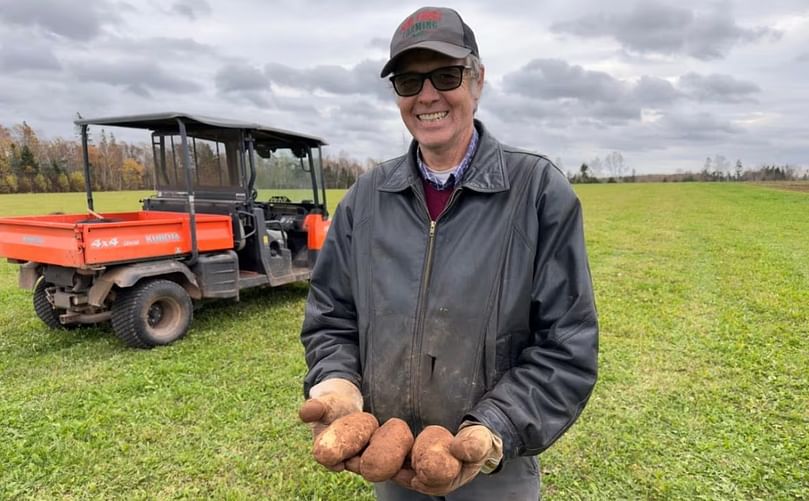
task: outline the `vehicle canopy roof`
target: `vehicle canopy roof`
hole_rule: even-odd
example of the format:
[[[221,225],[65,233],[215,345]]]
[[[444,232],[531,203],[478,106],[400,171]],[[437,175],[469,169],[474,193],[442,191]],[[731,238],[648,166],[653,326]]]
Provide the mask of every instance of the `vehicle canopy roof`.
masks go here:
[[[95,118],[81,118],[73,122],[80,126],[93,125],[103,125],[151,130],[158,132],[176,132],[178,127],[177,119],[181,119],[185,125],[188,134],[193,136],[197,134],[205,135],[217,129],[247,130],[251,132],[256,142],[267,145],[272,148],[286,148],[296,145],[303,145],[314,148],[327,144],[324,140],[318,137],[266,126],[250,122],[245,122],[177,112],[165,112],[161,113]]]

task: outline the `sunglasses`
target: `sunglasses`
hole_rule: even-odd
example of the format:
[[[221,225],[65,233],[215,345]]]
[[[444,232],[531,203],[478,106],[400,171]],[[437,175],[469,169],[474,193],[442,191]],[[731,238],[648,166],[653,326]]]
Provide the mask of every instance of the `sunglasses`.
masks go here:
[[[429,78],[433,87],[439,91],[448,91],[453,90],[461,86],[464,72],[468,67],[461,65],[456,65],[438,68],[427,73],[409,72],[397,74],[389,78],[396,93],[402,97],[407,97],[414,96],[420,93],[423,87],[425,79]]]

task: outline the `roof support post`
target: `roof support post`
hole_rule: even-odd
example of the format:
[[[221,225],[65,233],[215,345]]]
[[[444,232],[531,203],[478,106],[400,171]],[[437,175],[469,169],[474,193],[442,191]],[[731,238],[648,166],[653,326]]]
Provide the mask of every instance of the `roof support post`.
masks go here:
[[[248,162],[249,170],[249,176],[247,186],[247,194],[248,198],[251,202],[250,206],[252,206],[253,196],[257,174],[254,145],[255,140],[252,134],[248,134],[243,138],[247,145]]]
[[[84,123],[81,127],[83,158],[84,177],[87,203],[87,206],[90,211],[94,211],[94,205],[92,193],[92,186],[90,165],[89,161],[88,130],[88,125]]]
[[[190,231],[192,252],[191,258],[185,263],[189,266],[195,264],[198,258],[198,249],[196,229],[194,190],[193,180],[196,176],[190,171],[196,168],[191,164],[186,127],[181,118],[176,118],[178,125],[181,138],[181,142],[183,153],[182,161],[185,172],[187,191],[187,205],[189,216]]]
[[[307,153],[309,166],[309,170],[312,184],[314,198],[314,202],[315,206],[319,205],[319,197],[317,183],[317,174],[315,171],[313,158],[312,147],[307,146],[305,150]]]
[[[318,156],[318,173],[320,178],[322,193],[323,214],[324,218],[328,218],[328,213],[326,193],[325,179],[324,175],[323,166],[323,161],[322,150],[321,146],[317,146]]]

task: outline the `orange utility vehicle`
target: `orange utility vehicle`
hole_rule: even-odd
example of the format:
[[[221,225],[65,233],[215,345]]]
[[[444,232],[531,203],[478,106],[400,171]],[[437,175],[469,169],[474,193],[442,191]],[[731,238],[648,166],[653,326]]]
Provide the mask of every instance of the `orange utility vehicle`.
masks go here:
[[[144,348],[168,344],[186,335],[192,319],[192,301],[208,298],[239,298],[240,289],[277,285],[308,279],[329,225],[322,171],[321,146],[326,143],[319,138],[255,124],[177,113],[166,113],[81,120],[74,122],[81,128],[88,213],[0,218],[0,255],[20,265],[19,285],[32,291],[36,315],[51,328],[67,328],[110,320],[115,334],[130,346]],[[88,132],[89,125],[150,130],[154,157],[156,194],[142,201],[142,210],[134,212],[96,212],[93,197]],[[260,201],[257,188],[262,182],[278,188],[266,201]]]

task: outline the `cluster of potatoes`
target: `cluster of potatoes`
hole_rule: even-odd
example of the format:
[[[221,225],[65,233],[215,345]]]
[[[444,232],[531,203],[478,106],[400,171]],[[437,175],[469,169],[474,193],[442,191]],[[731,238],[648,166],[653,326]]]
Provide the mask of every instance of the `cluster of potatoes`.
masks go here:
[[[346,461],[346,469],[360,474],[369,482],[381,482],[393,478],[402,468],[409,453],[412,469],[423,484],[430,486],[442,485],[450,481],[460,473],[462,463],[448,450],[454,435],[442,426],[427,426],[415,439],[406,422],[397,418],[390,418],[381,427],[373,414],[362,412],[356,412],[337,419],[315,439],[313,453],[316,460],[325,467],[333,467]],[[319,412],[319,410],[309,410],[306,405],[301,410],[301,418],[307,422],[306,412]]]

